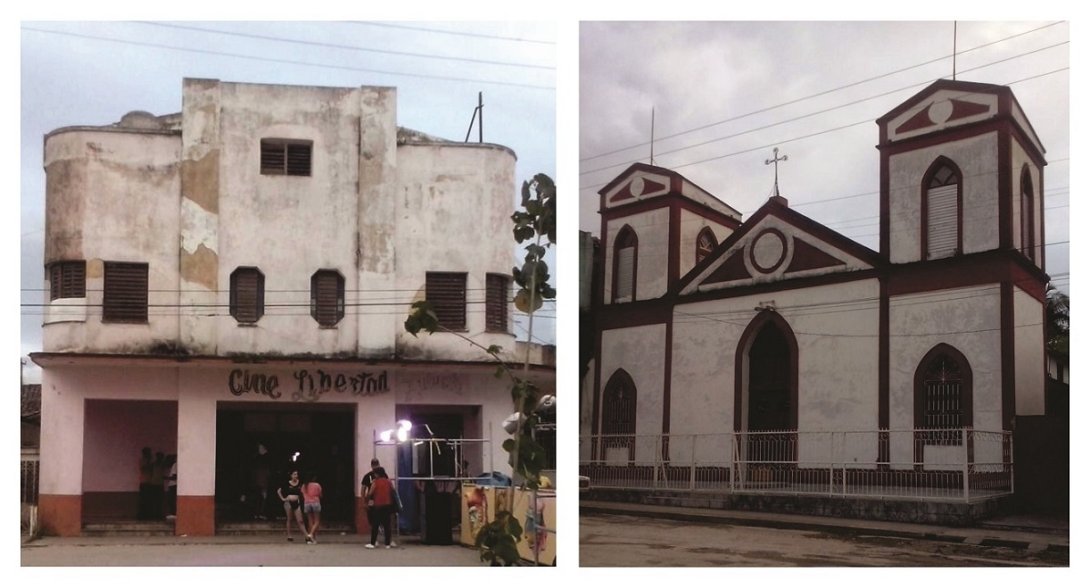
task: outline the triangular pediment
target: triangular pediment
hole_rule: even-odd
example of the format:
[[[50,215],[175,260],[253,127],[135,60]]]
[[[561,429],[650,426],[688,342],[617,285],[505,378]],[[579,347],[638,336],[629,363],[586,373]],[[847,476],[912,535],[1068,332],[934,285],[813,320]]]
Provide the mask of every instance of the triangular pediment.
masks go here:
[[[877,253],[787,207],[783,199],[772,198],[711,254],[680,282],[681,295],[699,292],[785,281],[829,274],[870,270],[879,262]]]
[[[634,202],[667,195],[671,190],[671,176],[668,170],[645,165],[634,165],[616,178],[602,190],[603,202],[606,208],[610,208]]]

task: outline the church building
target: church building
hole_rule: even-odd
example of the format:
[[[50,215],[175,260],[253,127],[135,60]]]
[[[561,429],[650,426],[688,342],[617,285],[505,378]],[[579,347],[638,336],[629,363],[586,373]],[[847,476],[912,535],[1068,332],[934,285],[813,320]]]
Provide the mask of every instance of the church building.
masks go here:
[[[1018,417],[1045,414],[1045,301],[1043,183],[1045,149],[1010,88],[996,85],[940,79],[878,119],[880,163],[880,247],[876,252],[797,212],[778,192],[745,221],[739,212],[677,172],[651,165],[634,164],[600,190],[599,296],[594,300],[593,359],[583,383],[580,468],[595,489],[715,490],[734,497],[755,493],[824,497],[889,498],[969,504],[1011,495],[1014,483],[1012,460]]]

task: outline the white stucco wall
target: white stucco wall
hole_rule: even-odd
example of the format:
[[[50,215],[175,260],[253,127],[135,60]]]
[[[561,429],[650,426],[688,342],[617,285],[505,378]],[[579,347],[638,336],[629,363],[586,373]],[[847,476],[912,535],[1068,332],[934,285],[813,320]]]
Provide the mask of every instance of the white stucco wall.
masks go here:
[[[636,435],[657,435],[662,433],[664,372],[665,364],[665,340],[666,326],[661,324],[608,330],[602,333],[601,370],[601,385],[603,390],[617,369],[624,369],[631,377],[636,388],[637,407]],[[637,461],[652,459],[657,444],[652,443],[637,443],[636,457]],[[623,459],[627,461],[627,449]]]
[[[177,134],[76,129],[56,132],[46,137],[44,163],[47,175],[46,198],[47,221],[45,263],[64,260],[86,260],[86,298],[49,300],[48,275],[42,300],[48,305],[43,330],[43,350],[50,351],[142,352],[159,342],[176,340],[178,333],[178,265],[177,240],[163,237],[178,234],[179,216],[177,195],[179,188],[178,164],[180,140]],[[169,305],[148,311],[148,324],[102,323],[103,261],[148,263],[149,304]]]
[[[682,209],[681,214],[679,242],[680,258],[680,275],[683,276],[696,265],[696,238],[704,227],[709,227],[715,236],[717,243],[721,243],[733,233],[732,229],[689,211]]]
[[[1015,388],[1015,413],[1020,416],[1045,414],[1045,383],[1044,368],[1045,364],[1044,345],[1044,314],[1042,304],[1016,286],[1014,292]]]
[[[997,248],[999,243],[998,200],[998,138],[995,132],[890,156],[889,186],[890,198],[890,258],[893,263],[905,263],[920,260],[921,232],[923,228],[921,222],[922,184],[924,175],[932,163],[940,156],[948,157],[960,168],[962,175],[962,253],[973,253]]]
[[[402,324],[412,301],[424,299],[427,271],[467,273],[466,335],[485,346],[496,344],[506,348],[514,347],[514,338],[509,306],[508,333],[488,333],[485,329],[485,286],[488,272],[510,276],[512,267],[522,263],[511,254],[515,243],[511,237],[515,156],[508,150],[494,146],[427,144],[402,146],[398,149],[397,230],[395,241],[398,254],[396,287],[406,306],[397,311],[382,307],[381,312],[401,312],[395,328],[398,351],[408,358],[435,357],[478,360],[486,358],[481,352],[454,335],[441,333],[415,338],[404,332]]]
[[[878,281],[873,279],[847,283],[682,305],[677,307],[674,317],[671,394],[671,433],[721,433],[733,431],[734,416],[735,354],[742,332],[758,314],[754,307],[771,303],[790,326],[798,343],[799,431],[873,430],[877,428],[878,384]],[[828,453],[828,441],[804,436],[799,449],[800,460],[814,460]],[[857,457],[873,461],[877,446],[864,444]],[[698,454],[698,459],[712,459],[712,454]],[[717,451],[710,444],[706,451]],[[747,405],[743,394],[743,412]]]
[[[662,208],[619,218],[609,221],[606,227],[604,279],[603,290],[605,304],[612,303],[614,243],[618,233],[627,223],[637,235],[638,245],[636,268],[636,300],[646,300],[660,297],[665,294],[668,284],[669,222],[669,208]]]
[[[969,363],[973,380],[973,429],[998,432],[1002,425],[1001,385],[1000,290],[999,285],[991,285],[939,291],[895,297],[890,300],[890,430],[911,430],[914,425],[914,375],[925,355],[938,344],[945,343],[960,351]],[[894,462],[909,463],[913,460],[911,437],[893,435],[891,439],[891,458]]]
[[[740,221],[741,219],[741,213],[729,205],[719,199],[686,179],[682,179],[681,184],[681,191],[682,195],[687,197],[694,201],[714,209],[724,214],[731,216]]]

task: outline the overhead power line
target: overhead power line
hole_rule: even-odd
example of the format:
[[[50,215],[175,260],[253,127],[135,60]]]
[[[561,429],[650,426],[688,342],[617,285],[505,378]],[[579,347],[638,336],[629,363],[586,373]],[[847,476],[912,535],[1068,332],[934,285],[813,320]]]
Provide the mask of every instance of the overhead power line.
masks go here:
[[[390,23],[363,21],[346,21],[353,24],[377,27],[393,28],[440,34],[509,41],[549,45],[556,45],[555,41],[522,38],[461,31],[456,31]]]
[[[550,70],[555,70],[553,66],[523,63],[487,60],[426,53],[417,53],[364,47],[273,36],[205,28],[201,27],[158,22],[140,21],[133,21],[139,24],[182,30],[196,31],[221,35],[311,46],[409,57],[492,65]]]
[[[281,59],[168,45],[153,43],[118,39],[91,35],[23,26],[20,30],[81,38],[120,44],[150,47],[169,50],[250,60],[263,62],[274,63],[379,74],[406,77],[518,87],[546,90],[555,90],[555,86],[550,86],[450,76],[443,76],[366,68],[306,61]]]

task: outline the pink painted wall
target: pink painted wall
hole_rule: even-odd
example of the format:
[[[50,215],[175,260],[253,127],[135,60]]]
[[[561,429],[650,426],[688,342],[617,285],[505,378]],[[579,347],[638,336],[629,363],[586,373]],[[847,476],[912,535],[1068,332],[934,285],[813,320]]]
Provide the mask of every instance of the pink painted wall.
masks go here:
[[[169,455],[177,452],[177,402],[167,401],[86,400],[85,413],[83,477],[83,492],[137,491],[139,487],[138,466],[142,448],[146,446]]]

